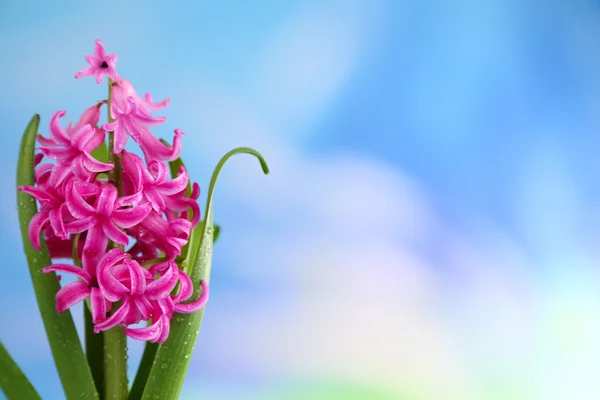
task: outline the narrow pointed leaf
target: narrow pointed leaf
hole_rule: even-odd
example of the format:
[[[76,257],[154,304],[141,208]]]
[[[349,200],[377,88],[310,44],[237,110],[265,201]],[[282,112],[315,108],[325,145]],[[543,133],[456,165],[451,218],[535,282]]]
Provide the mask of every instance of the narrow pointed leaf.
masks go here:
[[[13,359],[0,340],[0,388],[4,393],[8,400],[18,400],[27,399],[34,400],[41,399],[33,386]]]
[[[50,265],[51,260],[44,240],[42,238],[40,252],[33,248],[28,238],[28,226],[32,218],[37,212],[37,206],[34,198],[26,193],[17,190],[17,197],[18,211],[23,244],[38,305],[55,363],[67,398],[78,398],[97,399],[98,396],[70,311],[57,313],[55,307],[55,296],[60,286],[55,274],[43,274],[41,269]],[[34,184],[33,164],[35,142],[39,124],[39,115],[35,115],[30,122],[26,129],[22,139],[17,170],[17,186],[30,186]]]
[[[187,315],[175,315],[173,319],[169,337],[166,342],[159,346],[142,399],[147,400],[155,399],[168,400],[176,400],[181,390],[189,363],[193,352],[204,312],[204,308],[197,312]],[[191,268],[190,276],[195,287],[192,301],[200,296],[200,281],[204,279],[208,284],[210,277],[214,229],[213,220],[212,199],[215,183],[223,166],[229,158],[236,154],[243,153],[252,154],[258,158],[264,173],[268,174],[269,170],[263,157],[253,149],[247,148],[237,148],[226,154],[218,163],[212,175],[208,191],[205,218],[192,232],[191,242],[200,242],[197,251],[189,251],[186,261]]]

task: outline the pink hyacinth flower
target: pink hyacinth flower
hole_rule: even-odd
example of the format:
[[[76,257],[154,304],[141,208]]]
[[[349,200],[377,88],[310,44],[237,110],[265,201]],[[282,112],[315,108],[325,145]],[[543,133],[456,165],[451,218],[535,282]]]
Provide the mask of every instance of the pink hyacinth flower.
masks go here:
[[[45,185],[41,187],[23,186],[16,188],[21,191],[29,194],[39,201],[41,206],[39,211],[31,220],[28,229],[29,239],[32,245],[36,250],[40,250],[40,235],[42,230],[46,225],[49,222],[54,234],[59,238],[64,240],[67,236],[65,228],[64,217],[67,210],[64,201],[64,197],[52,186]]]
[[[112,302],[121,301],[121,307],[111,316],[97,324],[95,328],[97,332],[118,325],[124,326],[138,323],[142,320],[148,320],[153,312],[152,300],[158,300],[169,296],[179,279],[179,271],[177,265],[173,262],[162,263],[158,268],[149,271],[131,259],[129,254],[124,253],[118,248],[108,252],[98,263],[98,282],[106,299]],[[160,277],[155,280],[154,275],[160,273]]]
[[[172,259],[181,254],[181,251],[187,242],[192,228],[190,221],[180,218],[170,221],[165,220],[162,215],[152,210],[143,221],[127,230],[127,233],[149,246],[156,248],[163,252],[167,258]]]
[[[62,312],[90,296],[90,302],[92,317],[92,321],[95,323],[105,318],[108,304],[96,282],[95,278],[82,268],[67,264],[54,264],[41,270],[45,273],[56,272],[65,272],[77,276],[80,280],[67,284],[58,291],[56,295],[56,308],[57,312]]]
[[[136,340],[147,341],[154,343],[162,343],[167,339],[170,329],[170,324],[172,317],[175,312],[185,314],[196,312],[205,306],[209,297],[209,286],[204,280],[200,281],[202,290],[201,295],[198,299],[190,303],[180,303],[190,298],[193,293],[193,286],[189,276],[181,270],[179,276],[180,288],[177,295],[163,298],[158,300],[154,303],[155,307],[152,316],[153,323],[150,326],[141,328],[128,328],[124,331],[128,336]]]
[[[128,97],[124,108],[118,106],[114,100],[111,100],[110,107],[111,116],[114,121],[110,123],[102,125],[102,129],[110,132],[114,132],[114,145],[113,154],[120,154],[126,145],[129,136],[131,136],[138,145],[142,146],[145,137],[154,137],[147,127],[157,125],[166,121],[166,117],[155,117],[151,115],[142,108],[138,107],[133,97]]]
[[[96,82],[100,85],[103,80],[103,76],[106,75],[114,81],[118,80],[119,77],[116,71],[117,54],[113,54],[107,55],[103,43],[99,40],[95,40],[95,51],[93,56],[91,55],[86,56],[85,59],[88,62],[89,66],[75,73],[75,78],[78,79],[82,77],[95,76]]]
[[[112,85],[112,98],[120,109],[126,108],[126,102],[129,97],[133,97],[137,105],[147,111],[154,111],[162,109],[168,106],[170,102],[168,98],[156,103],[154,102],[150,93],[146,93],[143,99],[138,95],[133,86],[128,80],[121,78]]]
[[[86,180],[90,178],[92,174],[109,171],[113,168],[113,164],[103,163],[92,157],[90,153],[104,141],[104,133],[100,137],[96,133],[96,129],[90,125],[85,125],[76,131],[72,130],[69,134],[61,127],[59,119],[65,115],[67,111],[58,111],[51,118],[50,126],[51,138],[49,139],[38,134],[38,140],[42,146],[40,150],[46,156],[58,162],[52,167],[48,183],[53,186],[59,185],[72,171],[80,178]]]
[[[122,163],[124,174],[128,176],[132,183],[134,192],[141,192],[151,205],[155,211],[159,212],[163,211],[166,207],[164,196],[171,195],[184,191],[187,187],[188,181],[188,174],[182,166],[179,174],[175,179],[169,180],[169,171],[165,163],[156,159],[149,161],[147,169],[142,159],[133,153],[123,152],[122,159]]]
[[[187,188],[173,195],[163,196],[167,210],[169,211],[167,215],[169,220],[175,217],[174,216],[173,212],[181,213],[178,218],[188,219],[188,209],[192,210],[192,214],[191,224],[192,228],[198,224],[200,219],[200,209],[197,200],[200,194],[199,184],[195,183],[192,186],[192,193],[188,198],[186,195]]]
[[[109,239],[118,244],[125,245],[129,244],[129,238],[120,228],[129,228],[138,224],[146,218],[151,209],[150,204],[137,205],[139,199],[127,198],[118,198],[117,189],[110,184],[103,184],[93,206],[86,202],[79,190],[79,183],[72,183],[66,187],[66,203],[70,212],[76,220],[66,225],[67,233],[78,233],[88,231],[83,251],[83,260],[92,265],[94,259],[104,252],[108,244]],[[123,208],[127,206],[135,206],[128,208]]]

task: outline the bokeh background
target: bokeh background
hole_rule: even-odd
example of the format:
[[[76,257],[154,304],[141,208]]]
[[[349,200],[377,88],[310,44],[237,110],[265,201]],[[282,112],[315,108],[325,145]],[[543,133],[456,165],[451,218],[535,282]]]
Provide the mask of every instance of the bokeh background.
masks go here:
[[[0,337],[44,397],[57,400],[63,396],[39,316],[22,251],[17,223],[14,178],[20,135],[33,113],[41,113],[43,135],[52,112],[64,108],[70,121],[107,92],[92,79],[74,80],[73,73],[86,65],[83,56],[92,52],[94,39],[102,38],[109,53],[117,52],[119,73],[133,82],[139,93],[152,92],[155,99],[171,98],[167,122],[153,132],[169,139],[177,126],[185,131],[183,157],[205,194],[212,167],[228,149],[246,144],[264,153],[273,172],[265,177],[253,157],[240,156],[227,165],[217,188],[215,218],[223,229],[214,256],[211,298],[181,399],[577,399],[600,399],[600,136],[600,2],[580,0],[405,1],[401,0],[209,1],[40,2],[3,1],[0,7],[1,140],[0,233]],[[131,340],[131,375],[135,370],[143,346]],[[73,312],[81,328],[81,306]]]

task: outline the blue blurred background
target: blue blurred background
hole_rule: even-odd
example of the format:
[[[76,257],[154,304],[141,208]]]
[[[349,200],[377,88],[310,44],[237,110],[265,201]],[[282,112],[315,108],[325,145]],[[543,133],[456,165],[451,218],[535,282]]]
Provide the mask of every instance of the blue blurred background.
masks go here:
[[[211,298],[181,399],[598,399],[600,367],[600,159],[597,154],[600,143],[600,2],[580,0],[405,1],[401,0],[207,1],[190,2],[3,2],[0,6],[1,145],[0,165],[5,173],[0,190],[2,277],[0,281],[0,337],[44,397],[57,400],[63,396],[39,316],[22,251],[16,215],[14,176],[20,136],[31,115],[41,113],[43,135],[52,112],[65,108],[69,121],[106,94],[106,86],[73,78],[74,72],[85,67],[84,55],[92,53],[94,39],[102,39],[109,53],[118,53],[118,71],[144,93],[150,90],[156,99],[171,98],[167,122],[153,132],[169,139],[174,128],[185,130],[183,158],[205,194],[212,167],[229,148],[246,145],[263,152],[273,172],[264,177],[254,159],[240,156],[227,165],[217,189],[215,219],[224,229],[215,250]],[[131,340],[130,373],[134,374],[143,346]],[[81,327],[81,306],[73,312]]]

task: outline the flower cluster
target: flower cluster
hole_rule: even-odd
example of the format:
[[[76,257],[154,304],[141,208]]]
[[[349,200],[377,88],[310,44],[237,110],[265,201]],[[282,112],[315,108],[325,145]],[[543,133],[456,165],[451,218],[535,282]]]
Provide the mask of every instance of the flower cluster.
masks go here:
[[[29,237],[34,248],[40,249],[40,236],[44,238],[53,259],[74,258],[74,265],[57,263],[43,269],[44,273],[63,272],[77,276],[77,280],[63,286],[56,295],[56,308],[59,313],[86,299],[91,310],[95,333],[122,325],[127,335],[135,339],[162,343],[168,336],[173,313],[191,313],[203,308],[208,298],[208,288],[204,281],[200,282],[202,292],[198,299],[188,303],[194,288],[189,276],[177,266],[176,259],[188,241],[192,228],[198,224],[200,215],[198,204],[199,186],[191,183],[186,171],[182,166],[176,176],[171,177],[166,162],[179,158],[183,132],[177,128],[171,146],[164,144],[150,132],[149,127],[163,123],[167,118],[153,116],[151,112],[165,108],[170,100],[154,102],[149,92],[142,98],[136,92],[131,83],[117,74],[115,66],[117,56],[106,54],[102,41],[96,40],[95,55],[86,57],[89,66],[75,74],[75,78],[94,76],[99,84],[105,75],[109,78],[110,96],[85,110],[77,123],[64,126],[61,120],[66,114],[65,110],[56,112],[50,119],[50,138],[38,135],[39,151],[35,158],[35,185],[17,188],[32,195],[40,204],[40,209],[29,225]],[[111,162],[96,159],[93,153],[106,145],[106,134],[112,135]],[[140,147],[143,158],[124,149],[129,137]],[[101,109],[104,105],[109,107],[109,123],[99,124]],[[148,320],[145,327],[129,327]]]

